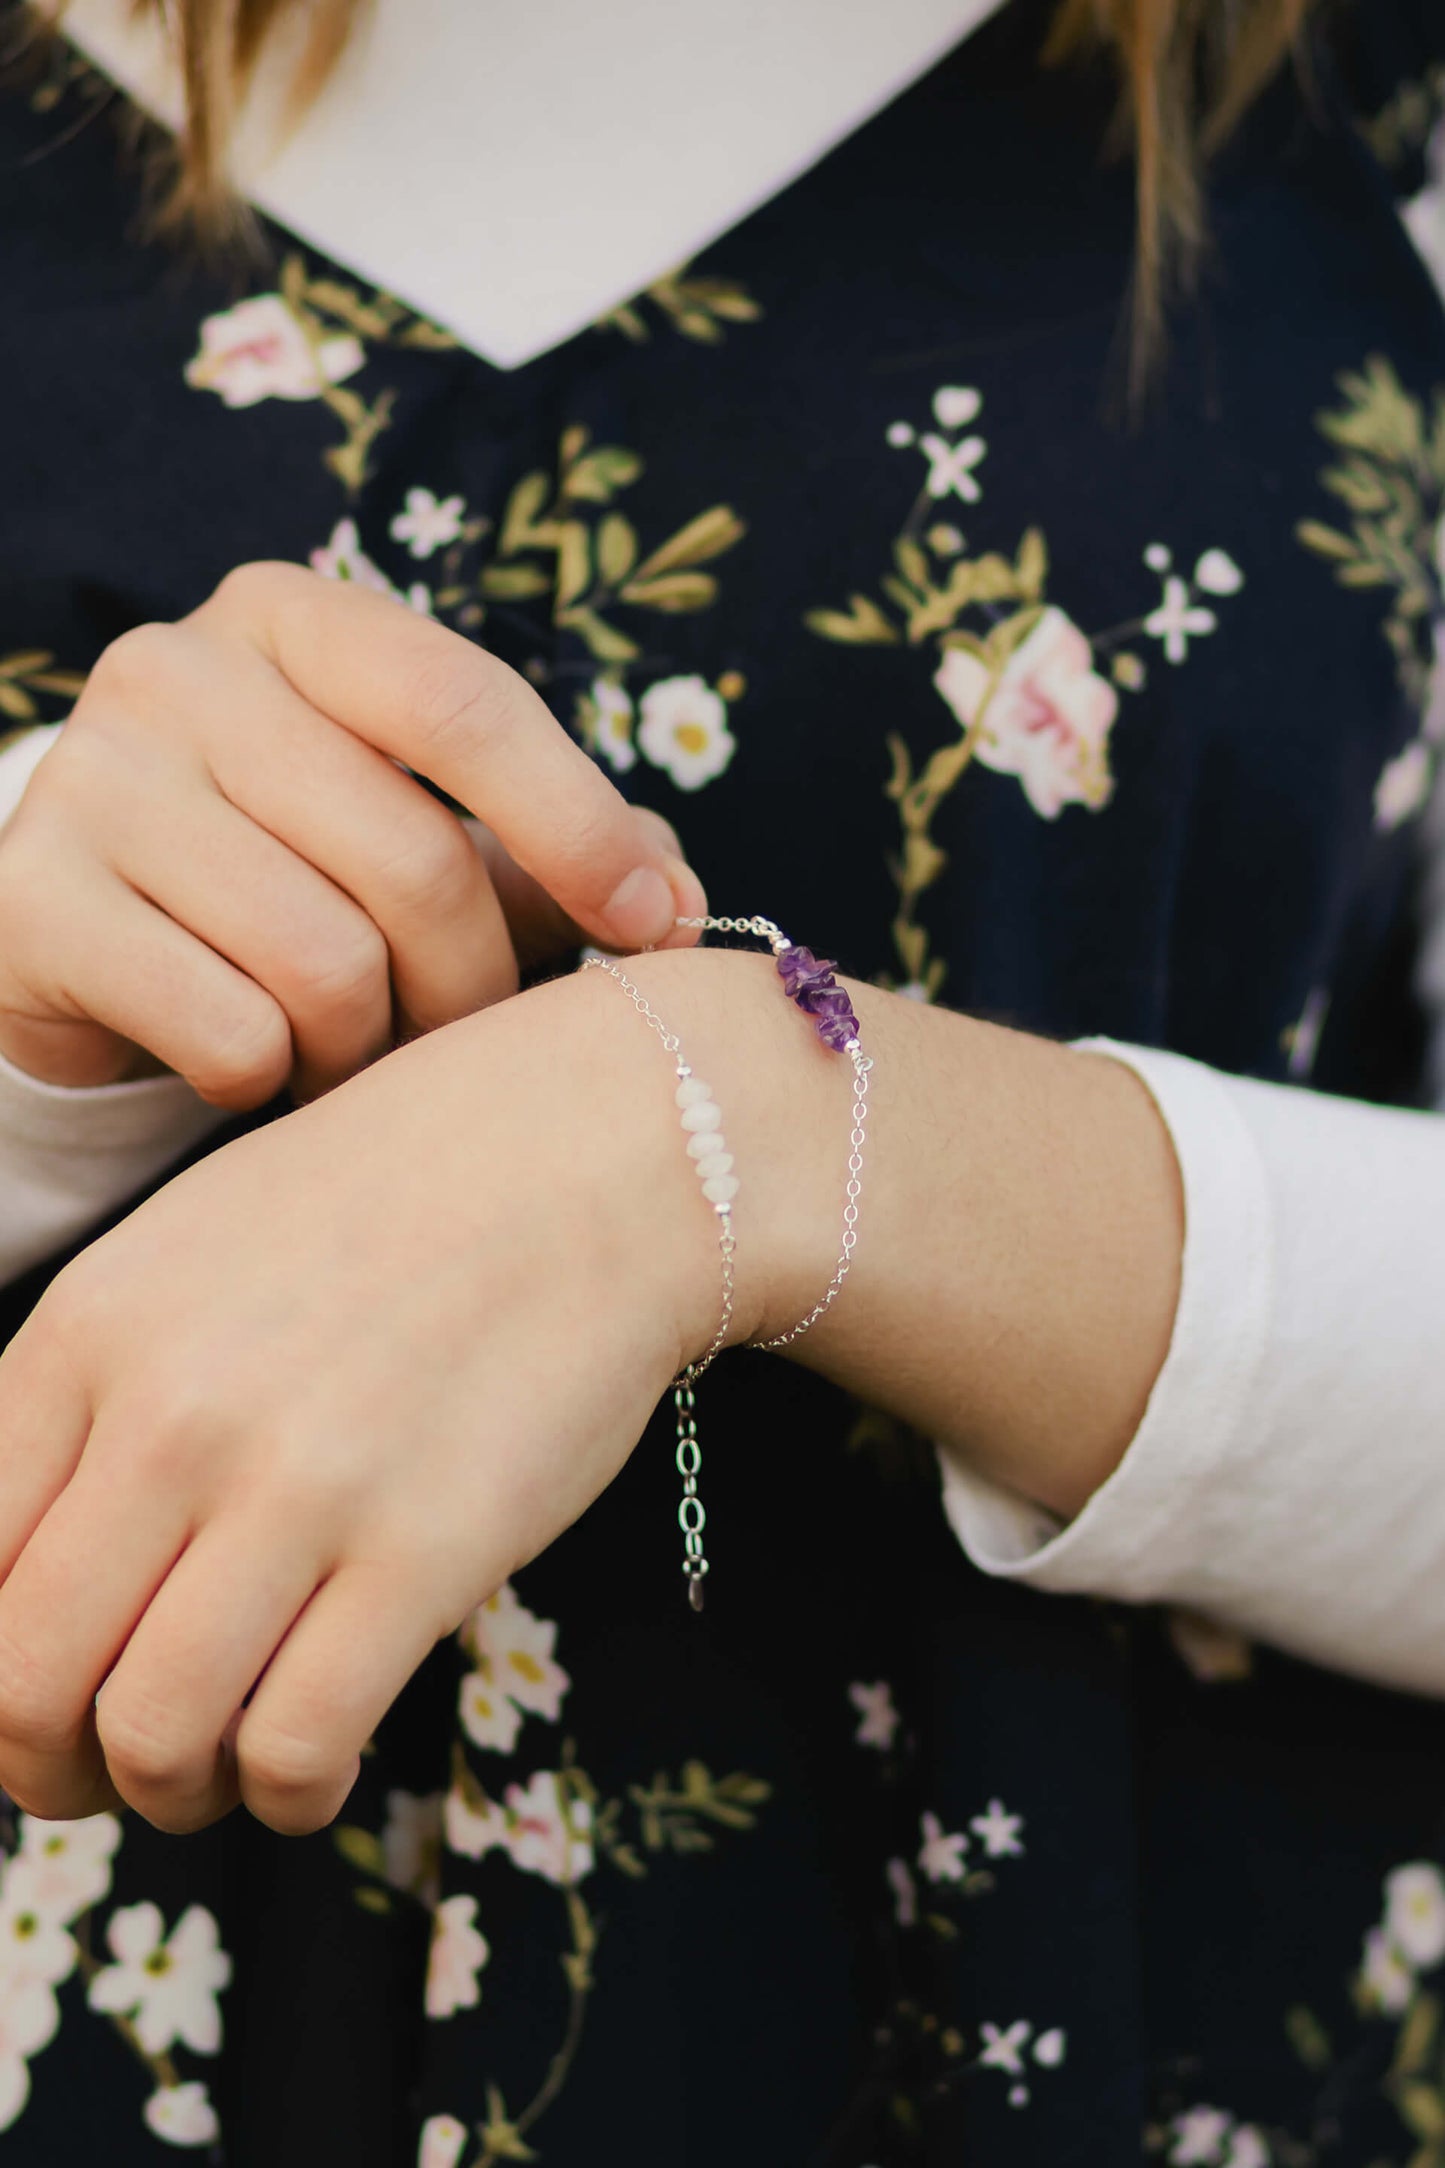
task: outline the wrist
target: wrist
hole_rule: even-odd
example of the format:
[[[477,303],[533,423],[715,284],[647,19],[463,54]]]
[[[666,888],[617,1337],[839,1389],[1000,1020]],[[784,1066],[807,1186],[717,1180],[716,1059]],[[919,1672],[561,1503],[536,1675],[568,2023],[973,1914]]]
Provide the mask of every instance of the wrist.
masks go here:
[[[712,1088],[739,1188],[730,1206],[736,1241],[735,1290],[727,1344],[768,1340],[790,1329],[820,1298],[836,1264],[842,1230],[854,1080],[851,1061],[823,1047],[810,1024],[785,997],[771,956],[732,950],[651,953],[626,960],[623,969],[681,1045],[672,1058],[634,1012],[631,1023],[658,1077],[647,1095],[677,1174],[670,1188],[697,1196],[683,1223],[709,1263],[710,1299],[701,1314],[695,1306],[683,1329],[688,1359],[696,1359],[717,1331],[722,1278],[715,1246],[697,1241],[710,1222],[674,1099],[678,1058]],[[628,1004],[615,984],[597,991],[627,1021]]]

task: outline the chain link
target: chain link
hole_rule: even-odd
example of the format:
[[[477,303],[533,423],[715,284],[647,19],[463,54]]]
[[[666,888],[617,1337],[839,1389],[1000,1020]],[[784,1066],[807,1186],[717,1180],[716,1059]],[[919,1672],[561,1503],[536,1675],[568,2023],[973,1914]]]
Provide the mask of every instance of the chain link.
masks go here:
[[[707,1517],[698,1486],[702,1458],[696,1423],[695,1385],[726,1345],[734,1317],[736,1241],[729,1207],[717,1207],[722,1294],[720,1318],[711,1342],[672,1382],[677,1436],[675,1463],[683,1487],[677,1518],[682,1532],[688,1599],[694,1611],[703,1609],[703,1581],[710,1569],[703,1542]],[[798,1340],[831,1308],[846,1281],[856,1244],[866,1137],[869,1079],[873,1064],[855,1037],[845,1047],[854,1071],[854,1092],[841,1245],[832,1276],[816,1305],[787,1331],[755,1345],[767,1350],[784,1349]],[[593,954],[580,967],[603,971],[618,985],[673,1060],[679,1080],[692,1076],[677,1035],[669,1030],[636,983],[612,960]],[[793,945],[775,922],[758,914],[748,918],[711,916],[678,919],[677,925],[698,930],[749,935],[767,942],[775,956]]]
[[[856,1243],[867,1112],[868,1079],[873,1063],[855,1039],[846,1048],[854,1070],[855,1089],[841,1243],[833,1274],[822,1296],[808,1314],[783,1333],[754,1345],[768,1351],[782,1349],[796,1342],[832,1307],[847,1277]],[[710,915],[678,919],[678,925],[703,931],[749,934],[767,941],[775,956],[793,945],[775,922],[760,915],[745,918]]]
[[[857,1238],[858,1203],[861,1193],[869,1073],[873,1065],[856,1041],[847,1048],[854,1067],[855,1090],[841,1244],[833,1274],[824,1293],[808,1314],[779,1336],[755,1344],[766,1350],[781,1350],[799,1339],[827,1312],[837,1298],[848,1275]]]
[[[688,1601],[696,1612],[703,1608],[703,1580],[710,1569],[702,1541],[707,1515],[697,1490],[702,1458],[695,1417],[695,1385],[727,1343],[734,1316],[736,1241],[730,1206],[716,1207],[722,1290],[720,1317],[710,1344],[672,1381],[677,1433],[675,1458],[683,1489],[678,1517],[683,1539]],[[589,956],[580,968],[601,970],[615,981],[672,1058],[679,1081],[694,1074],[682,1054],[680,1038],[669,1030],[635,982],[614,962],[599,956]]]

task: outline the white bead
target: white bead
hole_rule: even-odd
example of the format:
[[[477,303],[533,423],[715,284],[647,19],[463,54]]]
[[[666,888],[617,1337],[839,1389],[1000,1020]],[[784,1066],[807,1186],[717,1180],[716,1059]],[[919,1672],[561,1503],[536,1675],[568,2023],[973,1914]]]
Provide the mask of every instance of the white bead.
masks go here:
[[[695,1076],[682,1080],[675,1091],[675,1102],[681,1109],[710,1101],[713,1095],[711,1087],[704,1081]]]
[[[704,1181],[702,1187],[704,1196],[715,1204],[729,1203],[737,1194],[740,1186],[738,1178],[730,1174],[721,1174]]]
[[[734,1163],[733,1156],[724,1149],[699,1158],[696,1163],[697,1171],[700,1177],[705,1180],[728,1174],[732,1170]]]
[[[719,1129],[709,1132],[699,1132],[689,1137],[686,1147],[688,1154],[696,1161],[727,1150],[725,1139]]]
[[[681,1124],[684,1130],[697,1133],[715,1130],[721,1127],[722,1119],[721,1110],[715,1102],[710,1099],[687,1106],[681,1114]]]

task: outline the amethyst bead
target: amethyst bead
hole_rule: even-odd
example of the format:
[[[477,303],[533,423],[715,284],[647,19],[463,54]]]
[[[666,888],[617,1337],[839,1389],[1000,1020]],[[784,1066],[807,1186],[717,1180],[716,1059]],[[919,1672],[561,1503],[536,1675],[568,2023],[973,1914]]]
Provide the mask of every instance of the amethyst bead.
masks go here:
[[[820,1037],[831,1047],[841,1051],[859,1034],[858,1020],[847,995],[843,990],[835,987],[831,991],[818,993],[808,1003],[808,1013],[812,1015]]]
[[[811,991],[833,988],[836,965],[832,960],[817,958],[806,946],[789,946],[779,952],[776,961],[785,991],[790,998],[802,1002]]]
[[[831,960],[817,958],[807,947],[791,946],[780,951],[776,960],[785,991],[813,1021],[823,1044],[842,1052],[859,1034],[857,1018],[846,992],[837,986],[834,974],[836,966]]]

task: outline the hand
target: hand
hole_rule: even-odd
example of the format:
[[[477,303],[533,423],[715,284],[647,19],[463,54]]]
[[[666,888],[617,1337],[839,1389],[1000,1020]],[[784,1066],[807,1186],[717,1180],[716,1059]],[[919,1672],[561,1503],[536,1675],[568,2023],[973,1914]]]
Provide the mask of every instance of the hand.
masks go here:
[[[667,941],[676,914],[697,915],[706,905],[665,821],[628,806],[521,677],[469,642],[382,596],[287,565],[259,564],[237,570],[186,620],[132,630],[103,653],[68,723],[0,834],[0,1055],[59,1085],[101,1085],[159,1064],[183,1075],[206,1101],[231,1110],[261,1105],[289,1082],[299,1101],[319,1096],[400,1042],[471,1013],[516,990],[518,965],[558,953],[578,929],[620,949]],[[430,778],[487,825],[480,842],[398,762]]]
[[[240,1797],[277,1829],[314,1829],[338,1809],[373,1726],[429,1647],[584,1509],[622,1463],[672,1374],[712,1339],[720,1295],[715,1231],[682,1151],[668,1062],[618,991],[595,973],[530,992],[397,1051],[322,1100],[231,1144],[171,1182],[61,1273],[0,1360],[0,1780],[31,1812],[64,1819],[123,1798],[166,1829],[199,1827]],[[856,1255],[839,1300],[789,1354],[1058,1513],[1076,1513],[1128,1446],[1168,1346],[1179,1279],[1182,1213],[1175,1157],[1147,1090],[1120,1064],[851,985],[873,1069]],[[830,1278],[841,1228],[852,1072],[784,1001],[767,957],[717,953],[639,957],[627,967],[717,1093],[738,1167],[736,1340],[773,1338],[809,1310]]]
[[[590,978],[553,984],[403,1048],[317,1103],[232,1143],[170,1183],[60,1275],[0,1361],[0,1783],[33,1813],[81,1816],[123,1799],[165,1829],[208,1823],[240,1798],[277,1830],[312,1830],[338,1811],[374,1725],[430,1647],[583,1509],[619,1468],[680,1361],[711,1339],[720,1294],[713,1224],[682,1154],[667,1060],[614,990]]]

